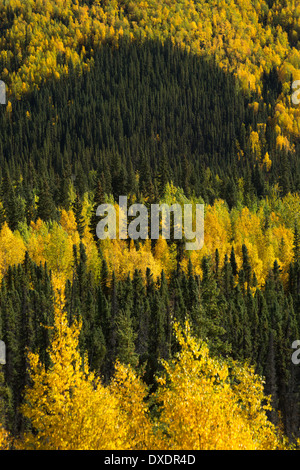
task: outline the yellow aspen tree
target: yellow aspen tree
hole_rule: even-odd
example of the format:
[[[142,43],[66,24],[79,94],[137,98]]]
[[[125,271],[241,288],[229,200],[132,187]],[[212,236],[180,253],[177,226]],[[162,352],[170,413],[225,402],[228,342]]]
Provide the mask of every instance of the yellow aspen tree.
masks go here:
[[[287,445],[285,439],[281,437],[274,425],[268,421],[266,411],[270,409],[269,398],[264,395],[263,382],[259,376],[255,375],[252,369],[246,365],[242,367],[233,362],[229,367],[225,360],[217,359],[210,356],[208,347],[204,342],[200,342],[191,336],[188,323],[184,331],[175,323],[174,328],[177,340],[181,349],[177,357],[168,362],[162,361],[165,371],[165,375],[158,378],[159,387],[157,394],[157,400],[161,405],[161,412],[157,425],[156,442],[157,448],[167,450],[235,450],[274,449],[283,448]]]
[[[1,422],[0,424],[0,451],[7,450],[9,450],[9,435],[5,429],[1,426]]]
[[[63,308],[64,304],[64,299],[62,294],[56,304],[53,337],[49,352],[51,366],[46,370],[44,365],[40,362],[38,354],[28,353],[32,386],[26,387],[24,403],[21,408],[23,415],[31,421],[34,432],[25,433],[19,445],[20,449],[55,450],[108,450],[127,449],[126,435],[127,431],[126,421],[118,406],[118,401],[107,388],[88,369],[87,361],[83,361],[78,351],[78,340],[80,332],[80,324],[74,323],[70,328]]]

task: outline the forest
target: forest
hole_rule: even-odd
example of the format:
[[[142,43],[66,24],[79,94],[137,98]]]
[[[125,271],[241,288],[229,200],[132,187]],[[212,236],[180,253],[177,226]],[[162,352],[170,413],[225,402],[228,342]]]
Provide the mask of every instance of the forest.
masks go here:
[[[0,365],[0,449],[275,449],[298,448],[300,436],[300,369],[292,361],[292,343],[300,337],[300,187],[298,109],[291,104],[292,84],[299,72],[298,7],[294,3],[227,1],[130,2],[126,1],[14,0],[0,3],[0,76],[7,86],[7,106],[0,105],[0,338],[6,345],[6,365]],[[112,203],[118,212],[118,196],[126,194],[130,203],[205,204],[204,246],[200,251],[186,251],[182,239],[132,240],[99,240],[96,234],[98,205]]]

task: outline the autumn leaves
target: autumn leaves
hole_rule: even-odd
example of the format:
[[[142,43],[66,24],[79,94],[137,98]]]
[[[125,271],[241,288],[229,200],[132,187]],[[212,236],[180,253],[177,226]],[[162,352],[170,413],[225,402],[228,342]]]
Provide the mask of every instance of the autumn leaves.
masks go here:
[[[134,243],[123,240],[103,240],[96,242],[88,228],[92,203],[85,197],[83,211],[85,226],[82,239],[80,239],[73,210],[62,210],[59,222],[47,223],[39,219],[24,230],[12,231],[5,222],[0,232],[0,274],[2,278],[7,271],[8,266],[21,263],[27,250],[31,259],[37,264],[46,263],[54,276],[58,276],[65,281],[72,277],[73,255],[73,246],[83,242],[87,255],[87,267],[96,281],[100,276],[102,257],[107,263],[110,276],[113,272],[120,280],[139,268],[144,274],[146,266],[150,268],[155,278],[160,275],[162,268],[168,276],[176,266],[176,252],[168,241],[159,237],[153,249],[150,240],[144,240],[137,249]],[[204,247],[199,251],[185,252],[182,262],[183,269],[187,269],[189,256],[191,258],[196,273],[201,275],[201,260],[206,255],[214,256],[217,249],[221,263],[234,247],[238,270],[242,263],[242,246],[247,246],[251,264],[255,273],[258,285],[262,285],[275,260],[281,265],[283,280],[286,280],[288,268],[293,257],[293,229],[300,203],[299,196],[290,194],[281,200],[277,199],[263,201],[256,211],[245,208],[235,208],[230,211],[225,203],[220,200],[211,205],[205,206],[205,222]],[[97,244],[101,244],[101,257]]]
[[[191,335],[188,323],[181,329],[177,323],[173,325],[180,352],[170,361],[163,361],[164,373],[156,378],[158,386],[157,391],[152,393],[133,369],[118,362],[115,367],[115,373],[110,383],[106,385],[88,369],[87,361],[83,363],[78,350],[78,340],[80,332],[80,322],[69,326],[63,308],[63,296],[56,305],[54,333],[49,353],[51,366],[47,369],[39,362],[39,356],[30,352],[29,356],[32,385],[27,387],[22,412],[32,423],[33,431],[27,432],[15,445],[20,449],[67,450],[153,450],[162,449],[166,450],[243,449],[269,449],[284,448],[286,443],[276,428],[267,420],[266,411],[270,407],[263,391],[263,383],[250,367],[241,367],[233,362],[229,365],[225,361],[212,358],[205,343],[199,342]]]
[[[156,0],[145,0],[119,2],[112,0],[105,2],[94,2],[89,6],[80,0],[59,2],[53,0],[20,2],[19,0],[12,0],[6,5],[0,5],[0,19],[5,28],[0,43],[0,62],[2,66],[2,79],[8,83],[10,99],[6,110],[11,111],[11,99],[18,98],[39,87],[44,78],[53,77],[57,79],[70,73],[72,67],[78,67],[82,70],[89,69],[93,64],[95,48],[108,41],[117,47],[123,37],[133,40],[156,38],[163,42],[170,38],[174,44],[178,44],[189,52],[214,56],[222,69],[232,71],[237,77],[241,87],[247,94],[255,91],[262,95],[264,72],[268,74],[274,67],[278,72],[282,90],[275,98],[274,122],[278,127],[278,146],[290,147],[290,137],[299,136],[299,108],[291,106],[290,89],[290,79],[296,80],[299,75],[300,56],[298,47],[299,9],[293,2],[286,2],[284,7],[278,2],[272,2],[272,7],[265,1],[258,2],[254,5],[244,0],[236,1],[201,2],[194,0],[187,0],[180,2],[160,2]]]

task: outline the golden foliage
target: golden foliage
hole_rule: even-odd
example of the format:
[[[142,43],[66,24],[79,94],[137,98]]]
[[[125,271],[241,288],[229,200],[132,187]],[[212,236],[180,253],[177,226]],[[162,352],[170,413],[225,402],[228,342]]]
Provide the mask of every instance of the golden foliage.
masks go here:
[[[47,370],[40,362],[37,354],[29,353],[30,372],[33,385],[26,388],[25,401],[20,411],[32,422],[34,433],[26,432],[17,445],[19,449],[70,450],[129,449],[134,450],[161,449],[165,450],[240,449],[258,449],[271,450],[287,448],[287,444],[283,436],[267,419],[266,410],[270,409],[269,399],[263,394],[263,382],[250,367],[211,358],[206,343],[199,343],[191,336],[188,323],[184,331],[175,323],[174,329],[180,348],[178,356],[168,362],[162,361],[166,374],[157,378],[158,390],[152,397],[152,403],[156,402],[160,409],[152,418],[149,406],[149,389],[132,369],[117,362],[114,377],[106,387],[89,370],[86,361],[82,361],[78,351],[79,324],[68,326],[61,297],[55,309],[55,328],[50,350],[51,365]]]
[[[184,332],[175,324],[176,334],[181,350],[177,357],[169,362],[163,361],[167,377],[158,379],[160,385],[157,395],[157,399],[162,408],[159,420],[159,428],[156,445],[161,449],[168,450],[236,450],[273,449],[282,448],[285,444],[281,439],[275,428],[267,419],[266,410],[270,409],[270,405],[263,392],[263,382],[248,365],[242,367],[234,363],[229,365],[224,361],[211,357],[205,343],[200,344],[191,336],[188,323]],[[263,405],[266,400],[267,404]]]
[[[112,239],[112,240],[107,239],[102,242],[101,245],[103,256],[106,261],[108,266],[110,276],[114,270],[117,279],[123,279],[129,274],[133,274],[136,269],[141,271],[143,275],[145,275],[146,267],[149,267],[155,278],[161,275],[162,264],[161,260],[156,257],[154,257],[148,243],[144,243],[139,249],[136,248],[132,240],[129,246],[125,240]]]
[[[242,267],[242,245],[246,245],[252,267],[255,272],[259,287],[263,285],[269,271],[273,266],[275,259],[280,264],[283,281],[287,280],[288,269],[293,257],[293,236],[294,222],[298,216],[300,205],[299,194],[289,194],[281,200],[276,197],[264,201],[255,209],[240,207],[229,210],[225,202],[220,199],[205,207],[205,215],[204,246],[200,251],[194,250],[188,253],[184,250],[181,264],[183,269],[187,269],[189,256],[193,264],[195,273],[201,276],[201,263],[204,256],[214,256],[218,248],[220,263],[224,261],[225,255],[229,256],[233,245],[238,269]],[[22,236],[18,231],[12,232],[5,222],[0,232],[0,277],[6,273],[9,265],[22,263],[26,249],[30,257],[37,265],[46,263],[54,276],[58,276],[65,281],[72,278],[73,261],[73,245],[79,246],[80,240],[73,211],[62,210],[59,223],[48,224],[39,219],[31,223],[28,231]],[[128,274],[132,275],[137,268],[145,278],[146,268],[150,269],[155,280],[164,271],[167,277],[176,269],[176,245],[169,243],[161,237],[156,241],[154,248],[151,247],[151,239],[141,240],[138,246],[132,241],[116,239],[101,240],[96,243],[89,229],[89,215],[86,215],[86,223],[82,240],[87,254],[87,268],[95,282],[100,280],[102,256],[107,263],[109,277],[114,272],[118,279],[124,279]],[[268,221],[266,226],[265,211],[269,212]],[[100,258],[97,243],[100,244],[102,254]],[[172,199],[169,203],[175,203]]]
[[[115,368],[115,374],[109,388],[114,397],[116,397],[120,408],[125,415],[128,424],[127,433],[127,442],[129,447],[134,450],[140,450],[151,449],[154,444],[154,438],[151,420],[149,410],[145,400],[147,396],[148,392],[147,386],[143,383],[141,379],[133,370],[117,361]]]
[[[26,249],[24,241],[20,235],[17,231],[13,233],[8,226],[8,225],[5,221],[0,232],[0,278],[2,278],[7,271],[9,265],[18,264],[22,262],[24,258]]]

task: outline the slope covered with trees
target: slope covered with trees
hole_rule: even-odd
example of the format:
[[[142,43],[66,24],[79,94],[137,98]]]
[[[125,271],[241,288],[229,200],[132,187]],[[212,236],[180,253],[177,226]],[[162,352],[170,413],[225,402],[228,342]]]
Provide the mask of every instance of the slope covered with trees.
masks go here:
[[[157,448],[271,448],[284,447],[279,428],[295,443],[299,437],[299,370],[291,360],[293,341],[297,339],[300,327],[299,149],[297,108],[290,104],[291,83],[297,77],[298,49],[297,5],[287,1],[281,11],[277,2],[215,1],[149,2],[51,0],[22,2],[15,0],[0,5],[1,32],[0,43],[1,78],[8,84],[8,105],[0,108],[1,139],[0,144],[0,336],[7,346],[7,363],[0,370],[0,447],[6,448],[11,442],[24,448]],[[107,201],[118,209],[120,195],[128,196],[128,203],[143,202],[149,210],[151,203],[205,203],[205,246],[199,251],[186,251],[181,240],[98,240],[96,206]],[[122,431],[117,437],[112,426],[101,443],[93,425],[86,425],[84,438],[77,429],[84,416],[79,414],[69,424],[77,438],[72,442],[63,425],[55,437],[53,429],[64,422],[64,404],[73,416],[80,403],[88,418],[117,420]],[[180,429],[207,424],[207,396],[214,397],[210,402],[210,423],[203,441],[194,441],[191,432],[180,433]],[[84,407],[94,389],[98,389],[89,409]],[[268,394],[271,406],[265,409],[262,401]],[[201,411],[201,420],[196,424],[195,407]],[[231,438],[220,441],[220,429]],[[159,413],[153,397],[164,405]],[[131,404],[134,397],[139,404],[138,413]],[[136,441],[137,428],[146,432]],[[205,392],[186,396],[202,387]],[[183,375],[186,368],[190,371],[189,380]],[[64,395],[65,386],[73,392]],[[208,373],[214,367],[214,378]]]

